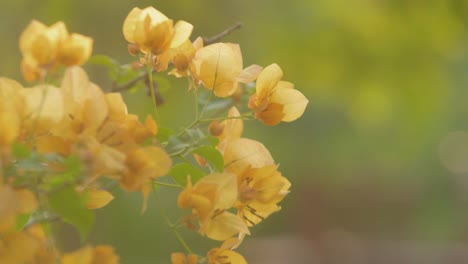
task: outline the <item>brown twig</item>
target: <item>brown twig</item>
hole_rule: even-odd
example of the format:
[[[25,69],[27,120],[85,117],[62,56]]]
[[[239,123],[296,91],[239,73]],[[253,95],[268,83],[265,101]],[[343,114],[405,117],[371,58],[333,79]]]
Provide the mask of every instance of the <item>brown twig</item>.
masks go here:
[[[218,41],[228,35],[237,30],[241,28],[243,24],[239,22],[216,35],[211,37],[205,37],[201,38],[203,39],[204,46],[212,44]]]

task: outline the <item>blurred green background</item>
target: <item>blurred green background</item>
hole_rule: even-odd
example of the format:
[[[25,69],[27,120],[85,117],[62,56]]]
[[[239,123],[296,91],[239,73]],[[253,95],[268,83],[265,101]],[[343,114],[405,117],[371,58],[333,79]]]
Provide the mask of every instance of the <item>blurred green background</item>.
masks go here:
[[[468,257],[468,123],[468,0],[308,0],[289,1],[267,0],[248,1],[190,0],[155,1],[113,1],[17,0],[0,2],[0,75],[21,80],[18,41],[20,33],[33,17],[47,24],[63,19],[70,32],[77,32],[94,37],[94,54],[106,54],[124,63],[131,62],[121,30],[122,23],[131,8],[152,5],[174,20],[184,19],[196,26],[192,36],[212,36],[239,21],[245,23],[243,28],[223,40],[241,44],[245,66],[255,63],[264,66],[276,62],[283,68],[284,79],[294,83],[311,101],[301,120],[268,128],[256,122],[248,122],[244,136],[261,141],[268,147],[283,173],[292,183],[292,191],[282,203],[283,210],[252,230],[252,234],[239,249],[251,263],[463,263]],[[98,211],[98,219],[90,239],[93,244],[109,243],[115,246],[123,263],[169,263],[170,252],[183,250],[158,214],[153,199],[147,213],[140,216],[141,194],[117,192],[115,200],[107,207]],[[164,89],[165,105],[161,107],[162,123],[178,128],[188,124],[192,117],[192,99],[186,92],[186,82],[171,79],[170,85]],[[144,114],[150,106],[150,100],[142,93],[126,94],[130,112]],[[67,250],[75,249],[79,242],[73,230],[61,226],[61,246]],[[216,244],[186,232],[188,242],[201,253]],[[175,204],[176,193],[164,192],[164,206],[175,219],[180,213]],[[104,70],[89,66],[94,80],[104,87],[109,84]]]

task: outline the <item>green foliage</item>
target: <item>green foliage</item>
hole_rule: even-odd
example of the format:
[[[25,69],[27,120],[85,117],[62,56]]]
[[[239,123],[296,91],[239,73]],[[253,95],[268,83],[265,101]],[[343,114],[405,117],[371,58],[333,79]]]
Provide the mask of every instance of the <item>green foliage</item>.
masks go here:
[[[94,223],[95,217],[94,212],[86,208],[85,203],[87,197],[80,195],[75,191],[73,186],[65,186],[54,191],[49,195],[48,200],[49,205],[53,212],[60,216],[64,221],[72,225],[77,228],[83,241],[86,239]]]
[[[196,167],[189,163],[181,163],[174,165],[171,169],[168,174],[169,175],[180,185],[182,186],[186,186],[187,184],[187,176],[190,176],[192,184],[194,184],[205,175],[205,172],[204,172]]]

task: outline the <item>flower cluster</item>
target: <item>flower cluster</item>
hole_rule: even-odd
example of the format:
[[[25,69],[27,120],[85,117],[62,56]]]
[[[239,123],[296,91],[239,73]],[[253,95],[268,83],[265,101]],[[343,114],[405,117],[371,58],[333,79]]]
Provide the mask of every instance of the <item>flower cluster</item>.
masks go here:
[[[84,239],[89,231],[94,218],[92,210],[104,207],[114,198],[111,193],[112,188],[119,186],[124,190],[143,193],[142,213],[146,210],[149,193],[159,187],[174,187],[179,190],[177,205],[189,212],[179,220],[188,227],[213,240],[223,241],[220,247],[209,250],[205,257],[193,253],[182,239],[188,254],[172,253],[171,263],[247,263],[243,256],[234,251],[250,233],[249,229],[281,209],[278,204],[289,193],[290,183],[278,170],[278,166],[265,146],[258,141],[243,137],[244,120],[256,119],[269,126],[296,120],[303,114],[309,100],[290,83],[281,80],[283,73],[278,65],[272,64],[264,68],[255,64],[244,68],[240,45],[231,43],[205,43],[201,37],[192,42],[190,38],[194,26],[184,21],[174,22],[154,7],[134,8],[123,22],[123,35],[129,43],[128,52],[138,58],[131,69],[136,75],[130,86],[135,86],[141,78],[139,72],[146,66],[145,84],[152,97],[154,114],[148,114],[143,122],[135,114],[129,114],[120,89],[102,89],[90,80],[82,65],[89,59],[92,51],[92,39],[76,33],[69,34],[63,22],[58,22],[49,27],[34,19],[20,36],[20,49],[23,55],[22,70],[26,81],[37,81],[33,86],[25,87],[15,80],[0,77],[0,263],[9,263],[118,263],[119,258],[110,246],[85,246],[73,252],[63,254],[56,249],[45,226],[56,219],[75,225]],[[177,132],[160,126],[153,74],[159,75],[171,67],[167,74],[190,80],[189,92],[195,97],[195,120],[187,127]],[[65,71],[56,71],[63,65]]]

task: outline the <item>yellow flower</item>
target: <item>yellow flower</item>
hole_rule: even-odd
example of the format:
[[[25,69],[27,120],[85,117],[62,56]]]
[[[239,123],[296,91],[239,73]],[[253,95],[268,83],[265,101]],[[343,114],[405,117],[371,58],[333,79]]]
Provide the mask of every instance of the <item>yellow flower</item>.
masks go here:
[[[248,226],[252,226],[257,224],[266,218],[271,214],[281,209],[277,204],[289,193],[289,189],[291,185],[289,181],[278,172],[276,165],[270,165],[260,168],[248,168],[242,173],[238,175],[239,197],[239,202],[237,206],[239,214],[245,221]]]
[[[193,187],[189,178],[186,188],[179,194],[178,201],[179,208],[191,208],[193,216],[199,219],[200,233],[214,240],[224,240],[238,233],[244,233],[249,234],[249,230],[243,221],[235,215],[227,211],[233,206],[237,198],[238,193],[237,191],[236,176],[229,173],[214,173],[201,178]]]
[[[278,124],[282,121],[289,122],[296,120],[303,114],[308,103],[307,98],[302,93],[295,89],[293,84],[285,81],[281,81],[283,73],[280,67],[276,64],[273,64],[266,67],[258,76],[256,87],[256,93],[249,99],[249,108],[255,112],[257,118],[265,124],[268,125],[274,125]]]
[[[172,165],[172,161],[164,149],[153,146],[139,148],[127,154],[125,162],[127,169],[127,171],[120,180],[120,184],[122,188],[128,191],[140,191],[143,193],[144,201],[142,209],[143,213],[146,209],[146,205],[148,196],[151,189],[151,181],[168,173]]]
[[[5,264],[30,263],[36,263],[35,258],[40,249],[41,245],[41,241],[30,235],[25,232],[15,232],[13,233],[2,234],[0,241],[0,263]]]
[[[119,264],[119,257],[115,253],[113,248],[105,245],[101,245],[94,248],[90,246],[85,247],[70,253],[64,254],[61,259],[61,264]]]
[[[65,25],[62,21],[56,23],[49,27],[38,21],[33,20],[22,33],[20,37],[20,48],[23,58],[21,65],[24,77],[29,81],[33,81],[43,77],[44,72],[48,70],[55,70],[60,63],[66,66],[77,65],[81,65],[89,58],[92,51],[92,39],[76,33],[69,35]]]
[[[171,49],[170,54],[170,59],[176,68],[168,73],[177,77],[188,76],[189,74],[190,65],[192,64],[192,61],[196,54],[196,51],[203,47],[203,41],[201,37],[198,37],[192,44],[189,39],[188,39],[177,48]]]
[[[178,252],[176,252],[171,254],[171,264],[197,264],[197,256],[192,254],[186,255],[184,253]]]
[[[143,9],[137,8],[133,8],[126,18],[122,28],[125,39],[130,43],[137,44],[143,53],[151,53],[155,55],[159,55],[167,51],[171,48],[176,48],[183,44],[189,37],[193,29],[192,25],[184,21],[178,21],[174,26],[172,20],[156,9],[150,6]]]
[[[227,263],[234,264],[247,264],[247,262],[243,256],[236,252],[232,250],[239,242],[237,238],[230,238],[223,242],[220,248],[215,248],[211,249],[208,253],[208,264],[223,264]]]
[[[216,96],[221,97],[225,97],[233,95],[239,88],[239,83],[248,83],[255,80],[256,76],[261,69],[258,65],[252,65],[243,70],[243,62],[240,47],[238,44],[228,43],[215,43],[198,49],[190,67],[192,75],[197,86],[198,85],[203,84],[204,87],[213,91]]]

